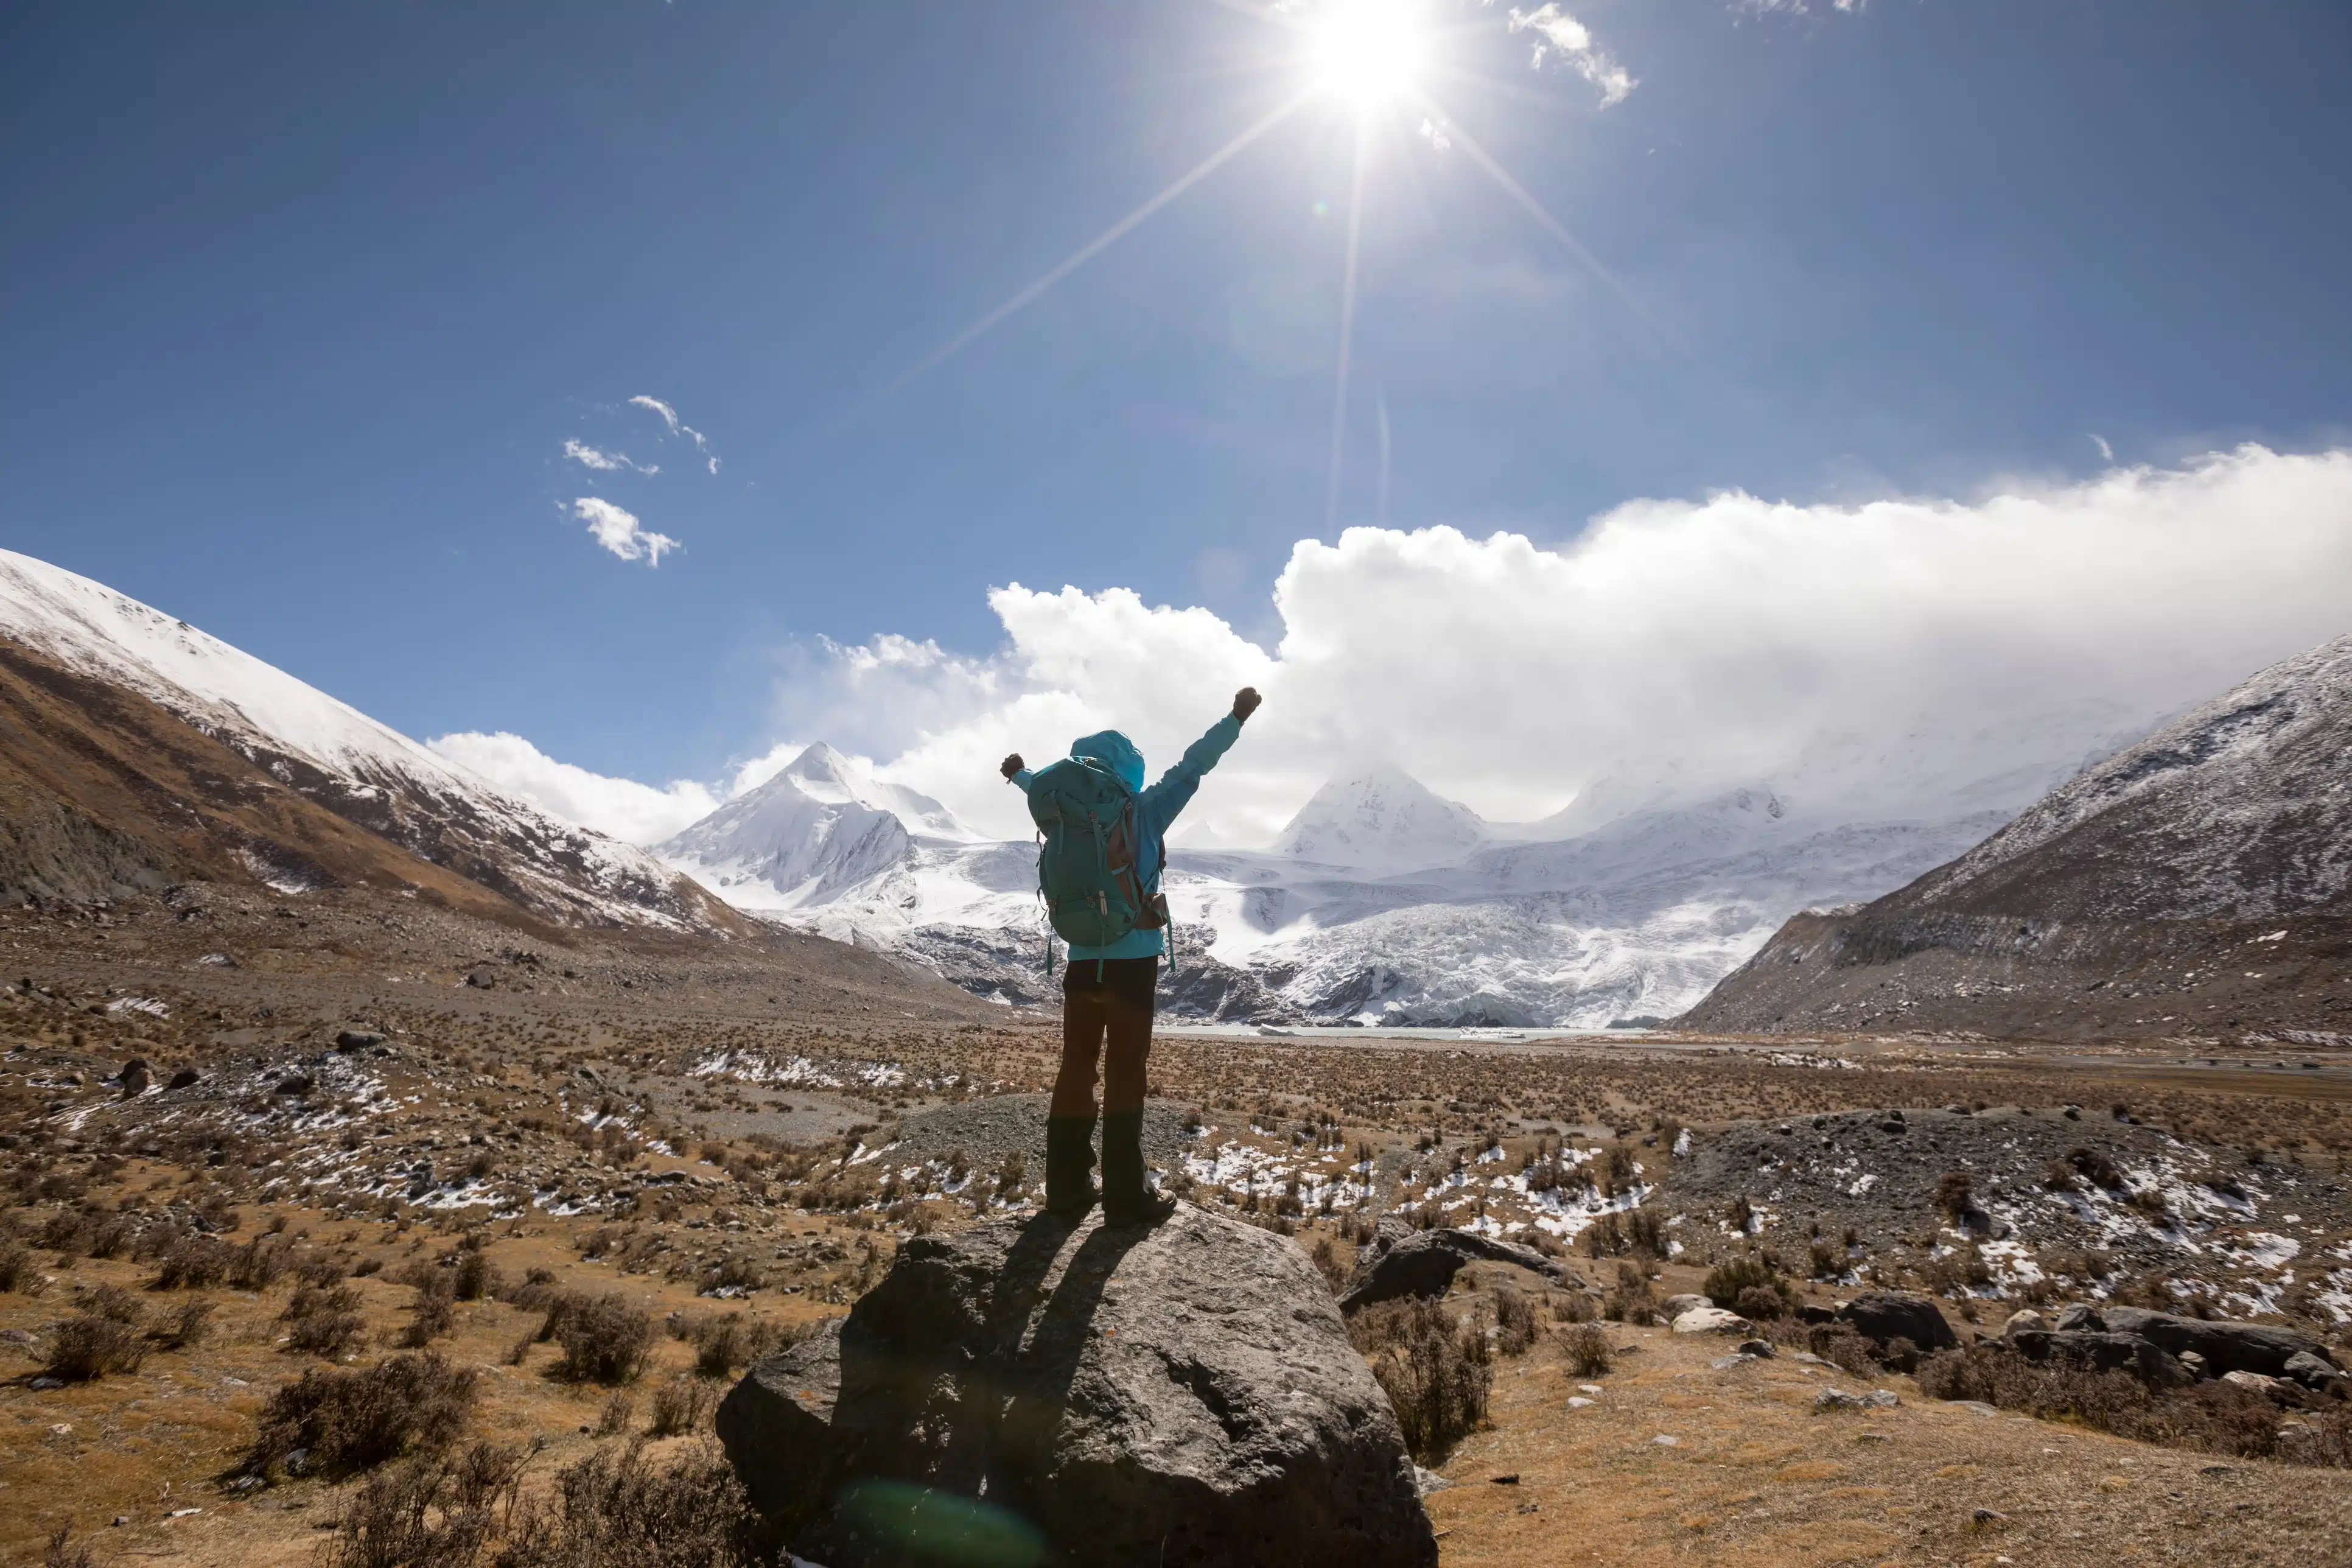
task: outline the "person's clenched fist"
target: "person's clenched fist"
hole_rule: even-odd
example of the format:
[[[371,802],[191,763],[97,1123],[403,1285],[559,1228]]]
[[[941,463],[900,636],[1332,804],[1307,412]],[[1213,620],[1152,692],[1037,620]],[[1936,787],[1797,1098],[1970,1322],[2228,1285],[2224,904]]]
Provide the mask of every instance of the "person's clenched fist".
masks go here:
[[[1261,704],[1262,699],[1254,688],[1246,687],[1238,691],[1234,700],[1233,716],[1238,721],[1245,721]]]
[[[1018,752],[1007,756],[1001,764],[1001,771],[1003,777],[1009,781],[1024,769],[1024,761]]]

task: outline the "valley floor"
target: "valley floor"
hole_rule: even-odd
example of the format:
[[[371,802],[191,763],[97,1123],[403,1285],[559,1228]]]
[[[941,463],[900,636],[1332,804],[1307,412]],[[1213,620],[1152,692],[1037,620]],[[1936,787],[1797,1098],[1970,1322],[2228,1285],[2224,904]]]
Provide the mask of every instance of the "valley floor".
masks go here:
[[[0,1559],[36,1562],[60,1525],[94,1563],[312,1563],[360,1487],[248,1461],[267,1401],[310,1369],[369,1367],[419,1343],[478,1373],[468,1437],[525,1450],[524,1495],[545,1495],[563,1468],[683,1417],[655,1454],[694,1452],[715,1399],[753,1349],[848,1308],[908,1236],[1034,1203],[1039,1162],[1024,1142],[1058,1047],[1052,1019],[971,1003],[865,954],[669,949],[643,940],[486,932],[404,910],[294,900],[188,919],[171,906],[0,918]],[[1568,1267],[1546,1299],[1599,1303],[1633,1270],[1657,1298],[1695,1289],[1712,1262],[1758,1254],[1817,1304],[1875,1284],[1936,1292],[1965,1340],[2028,1303],[2149,1298],[2280,1323],[2343,1343],[2352,1269],[2352,1058],[2306,1049],[2200,1048],[2161,1040],[2091,1047],[1904,1037],[1441,1039],[1168,1036],[1153,1054],[1154,1158],[1186,1197],[1286,1234],[1340,1278],[1377,1210],[1532,1241]],[[1893,1373],[1866,1382],[1788,1356],[1717,1370],[1727,1342],[1616,1322],[1612,1372],[1571,1374],[1556,1310],[1528,1355],[1497,1359],[1489,1419],[1445,1457],[1429,1505],[1447,1563],[2287,1563],[2352,1557],[2352,1520],[2336,1471],[2128,1442],[2086,1429],[1938,1403]],[[613,1385],[556,1377],[558,1344],[538,1340],[554,1298],[611,1294],[656,1325],[646,1366]],[[60,1325],[113,1314],[141,1347],[136,1367],[53,1384]],[[216,1244],[246,1259],[225,1275],[161,1289],[171,1258]],[[1899,1407],[1814,1414],[1827,1386],[1894,1390]],[[354,1322],[323,1346],[304,1327],[339,1291]],[[478,1299],[447,1299],[469,1251],[489,1265]],[[176,1345],[172,1326],[189,1301],[212,1303],[205,1332]],[[1954,1171],[1974,1180],[1964,1213],[1937,1207]],[[1498,1284],[1481,1266],[1456,1284],[1463,1307]]]

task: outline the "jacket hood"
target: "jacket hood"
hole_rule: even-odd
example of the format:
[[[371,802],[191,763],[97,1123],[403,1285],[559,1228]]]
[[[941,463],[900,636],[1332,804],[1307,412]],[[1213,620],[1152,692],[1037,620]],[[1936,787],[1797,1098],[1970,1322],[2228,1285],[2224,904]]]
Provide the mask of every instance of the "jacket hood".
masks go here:
[[[1131,793],[1139,793],[1143,785],[1145,764],[1141,753],[1123,733],[1113,729],[1083,737],[1072,742],[1069,752],[1073,757],[1090,758],[1107,764],[1127,785]]]

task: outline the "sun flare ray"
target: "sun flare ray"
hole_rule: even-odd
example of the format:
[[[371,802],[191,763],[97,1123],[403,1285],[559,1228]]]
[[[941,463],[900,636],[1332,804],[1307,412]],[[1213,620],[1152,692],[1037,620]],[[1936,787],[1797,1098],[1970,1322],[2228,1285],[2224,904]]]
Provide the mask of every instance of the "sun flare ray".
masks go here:
[[[1360,251],[1361,227],[1370,129],[1366,116],[1358,116],[1348,220],[1327,488],[1326,531],[1336,523],[1340,494]]]
[[[832,431],[855,421],[939,367],[1107,249],[1286,120],[1307,100],[1311,89],[1296,93],[1050,269],[988,311],[837,420]]]

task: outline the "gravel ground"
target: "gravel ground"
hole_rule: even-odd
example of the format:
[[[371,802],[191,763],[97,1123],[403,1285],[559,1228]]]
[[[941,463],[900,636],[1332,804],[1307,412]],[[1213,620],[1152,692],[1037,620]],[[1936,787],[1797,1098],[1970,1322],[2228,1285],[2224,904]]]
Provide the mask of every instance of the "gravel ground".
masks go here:
[[[1972,1114],[1945,1110],[1873,1111],[1738,1123],[1716,1133],[1696,1133],[1649,1205],[1720,1227],[1731,1200],[1745,1195],[1759,1212],[1759,1233],[1798,1246],[1814,1223],[1830,1237],[1851,1226],[1871,1252],[1899,1243],[1943,1245],[1979,1239],[1996,1258],[2061,1249],[2101,1248],[2132,1268],[2192,1265],[2197,1272],[2272,1279],[2297,1250],[2309,1258],[2352,1223],[2352,1198],[2340,1177],[2306,1166],[2271,1163],[2251,1168],[2237,1152],[2182,1142],[2154,1127],[2115,1121],[2102,1112],[2000,1108]],[[1976,1210],[1965,1232],[1937,1205],[1937,1187],[1955,1171],[1968,1176]],[[2071,1190],[2049,1185],[2052,1163],[2066,1164],[2077,1150],[2095,1171],[2104,1160],[2120,1186],[2077,1176]]]

